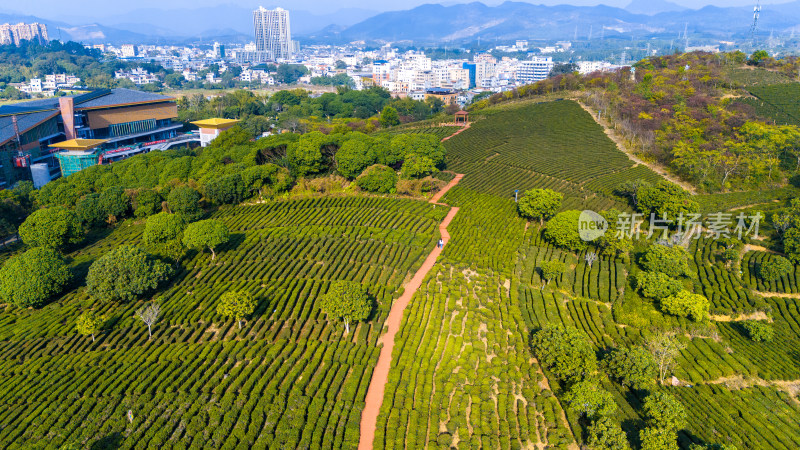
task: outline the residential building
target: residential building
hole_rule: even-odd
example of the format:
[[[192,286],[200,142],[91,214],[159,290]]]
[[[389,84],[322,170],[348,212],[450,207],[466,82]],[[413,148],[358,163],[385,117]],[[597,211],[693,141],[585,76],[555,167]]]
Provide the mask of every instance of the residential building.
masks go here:
[[[532,60],[522,61],[517,65],[516,80],[519,83],[530,83],[546,79],[553,68],[554,64],[552,57],[534,57]]]
[[[6,23],[0,25],[0,45],[8,45],[13,44],[19,46],[22,40],[33,41],[37,41],[42,44],[46,43],[49,40],[46,25],[39,23],[33,23],[29,24],[23,23],[13,24]]]
[[[121,56],[124,58],[132,58],[138,56],[138,50],[136,45],[128,44],[121,46]]]
[[[255,41],[257,52],[265,52],[269,55],[271,59],[277,60],[281,59],[285,60],[291,58],[293,49],[293,45],[291,39],[289,11],[279,8],[271,11],[261,7],[253,12]]]

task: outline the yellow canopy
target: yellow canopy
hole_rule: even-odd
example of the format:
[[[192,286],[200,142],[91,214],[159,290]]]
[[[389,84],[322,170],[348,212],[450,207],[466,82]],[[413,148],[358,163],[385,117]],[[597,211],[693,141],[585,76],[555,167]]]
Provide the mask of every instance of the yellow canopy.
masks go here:
[[[191,122],[191,123],[201,128],[222,129],[228,128],[239,122],[239,120],[234,119],[214,118]]]
[[[99,146],[108,141],[103,139],[73,139],[49,145],[49,147],[62,149],[69,150],[88,150]]]

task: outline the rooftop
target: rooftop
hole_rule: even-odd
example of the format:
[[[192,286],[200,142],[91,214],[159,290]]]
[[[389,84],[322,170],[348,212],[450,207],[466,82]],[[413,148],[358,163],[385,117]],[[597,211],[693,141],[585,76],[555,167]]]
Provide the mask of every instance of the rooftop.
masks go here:
[[[92,149],[106,142],[108,140],[100,139],[73,139],[49,145],[49,147],[53,148],[57,148],[66,150],[77,151],[83,151]]]
[[[239,120],[234,119],[214,118],[202,120],[190,122],[200,128],[204,128],[221,129],[227,128],[239,122]]]

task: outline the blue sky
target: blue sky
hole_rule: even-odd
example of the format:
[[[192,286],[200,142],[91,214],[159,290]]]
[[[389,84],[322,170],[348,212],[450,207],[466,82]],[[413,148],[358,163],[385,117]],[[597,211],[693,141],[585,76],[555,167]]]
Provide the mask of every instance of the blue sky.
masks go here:
[[[0,12],[17,12],[57,20],[60,16],[72,18],[84,15],[93,19],[120,14],[136,9],[146,8],[175,9],[214,6],[227,3],[242,7],[255,8],[259,6],[258,1],[246,0],[138,0],[134,2],[127,2],[103,0],[80,0],[69,2],[61,0],[28,0],[11,5],[0,7]],[[459,3],[463,1],[453,1],[395,0],[391,2],[376,2],[372,0],[338,0],[334,2],[319,0],[291,0],[291,1],[272,3],[267,1],[262,4],[266,7],[282,6],[286,9],[300,9],[322,14],[342,8],[356,8],[381,11],[407,9],[425,3],[443,3],[448,4]],[[718,6],[741,6],[754,4],[755,0],[671,0],[686,7],[695,8],[710,4]],[[631,0],[536,0],[530,2],[537,4],[560,4],[589,5],[604,4],[612,6],[625,7]],[[492,5],[502,3],[502,0],[483,0],[484,3]],[[786,1],[774,0],[766,0],[761,3],[783,3]]]

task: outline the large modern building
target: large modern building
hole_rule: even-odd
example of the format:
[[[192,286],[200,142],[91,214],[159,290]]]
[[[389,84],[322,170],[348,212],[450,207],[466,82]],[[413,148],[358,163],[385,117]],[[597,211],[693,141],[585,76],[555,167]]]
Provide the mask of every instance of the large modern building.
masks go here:
[[[517,68],[516,80],[519,82],[530,83],[546,79],[549,75],[555,65],[551,57],[533,57],[533,60],[521,61]]]
[[[32,41],[36,41],[44,45],[48,40],[48,35],[46,25],[39,23],[32,23],[28,24],[24,23],[12,24],[6,23],[0,25],[0,45],[6,45],[13,44],[19,46],[22,40]]]
[[[66,150],[73,156],[80,152],[85,153],[80,157],[102,163],[105,152],[116,157],[129,155],[146,150],[142,145],[156,142],[174,137],[183,125],[173,121],[177,116],[177,105],[174,98],[152,93],[121,89],[92,89],[78,95],[24,102],[0,107],[0,188],[8,188],[21,180],[34,180],[37,186],[62,175],[62,168],[55,154]],[[80,144],[84,144],[92,139],[92,146],[82,148]]]
[[[284,59],[290,59],[292,55],[293,47],[291,39],[290,26],[289,11],[279,8],[272,10],[268,10],[263,7],[261,7],[253,12],[256,49],[257,52],[263,52],[269,58],[273,60]]]

